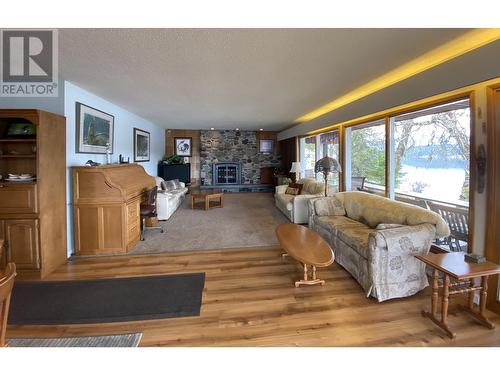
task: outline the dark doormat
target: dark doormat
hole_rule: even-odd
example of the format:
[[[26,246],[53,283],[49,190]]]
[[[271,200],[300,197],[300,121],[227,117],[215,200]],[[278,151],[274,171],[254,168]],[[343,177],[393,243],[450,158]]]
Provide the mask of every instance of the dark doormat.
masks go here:
[[[205,277],[203,273],[92,280],[58,281],[15,281],[11,301],[8,324],[28,325],[100,323],[158,319],[192,316],[198,316],[200,313]]]

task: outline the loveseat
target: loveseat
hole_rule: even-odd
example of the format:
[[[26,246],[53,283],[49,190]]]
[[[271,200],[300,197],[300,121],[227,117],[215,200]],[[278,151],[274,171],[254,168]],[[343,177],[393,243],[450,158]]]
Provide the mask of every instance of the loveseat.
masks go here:
[[[166,190],[164,188],[165,184],[161,184],[165,181],[160,177],[155,177],[156,183],[158,190],[156,206],[158,220],[168,220],[170,217],[177,209],[183,201],[188,190],[183,182],[179,182],[179,187]]]
[[[329,197],[311,199],[308,203],[309,209],[309,227],[319,233],[333,248],[336,262],[344,268],[357,280],[368,296],[373,296],[380,302],[385,300],[410,296],[425,288],[428,284],[424,263],[416,259],[415,255],[427,254],[434,239],[448,236],[450,232],[447,224],[438,214],[420,207],[363,192],[341,192]]]
[[[291,222],[299,224],[308,223],[308,201],[312,198],[324,196],[324,183],[318,182],[316,180],[308,178],[297,180],[297,184],[303,184],[302,192],[298,195],[294,195],[286,194],[286,192],[288,185],[280,185],[275,187],[275,204],[288,218]],[[329,195],[337,192],[337,188],[333,186],[329,185],[328,190]]]

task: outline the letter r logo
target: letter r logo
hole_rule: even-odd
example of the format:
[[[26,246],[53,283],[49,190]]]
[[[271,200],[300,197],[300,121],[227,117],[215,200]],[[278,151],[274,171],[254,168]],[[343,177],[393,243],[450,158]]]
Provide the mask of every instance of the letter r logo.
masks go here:
[[[54,64],[53,59],[53,31],[49,30],[11,30],[2,32],[2,54],[3,60],[2,68],[3,82],[51,82],[53,78],[53,68]]]

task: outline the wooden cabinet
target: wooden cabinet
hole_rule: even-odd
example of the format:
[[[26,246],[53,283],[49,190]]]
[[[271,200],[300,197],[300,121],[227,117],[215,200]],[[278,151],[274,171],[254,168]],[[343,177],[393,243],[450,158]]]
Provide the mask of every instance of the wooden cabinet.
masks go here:
[[[0,174],[3,178],[0,182],[0,238],[5,240],[5,250],[9,260],[15,263],[20,277],[42,278],[67,260],[66,216],[66,121],[63,116],[32,109],[22,109],[18,110],[0,109]],[[13,134],[10,130],[13,125],[18,127],[22,124],[29,128],[37,129],[26,136]],[[6,181],[7,174],[32,174],[34,179],[28,181]]]
[[[38,220],[28,219],[21,219],[17,220],[4,220],[4,233],[8,248],[8,262],[14,262],[18,270],[38,270],[40,267],[39,244],[38,239]]]
[[[37,212],[36,197],[36,185],[32,183],[17,184],[13,183],[0,183],[0,213],[33,213]]]
[[[155,186],[155,179],[146,173],[143,167],[137,164],[123,164],[121,165],[105,165],[94,167],[72,167],[73,183],[73,203],[75,250],[75,255],[113,254],[124,253],[128,251],[140,240],[140,202],[145,192]]]

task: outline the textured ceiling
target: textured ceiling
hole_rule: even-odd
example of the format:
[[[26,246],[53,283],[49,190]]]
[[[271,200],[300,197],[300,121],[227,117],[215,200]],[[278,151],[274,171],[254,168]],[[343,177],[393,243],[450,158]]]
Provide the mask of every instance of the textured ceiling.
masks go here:
[[[219,129],[250,129],[281,130],[292,124],[294,119],[384,73],[464,33],[465,29],[61,29],[60,34],[60,70],[63,78],[155,123],[166,128],[205,129],[212,127]]]

